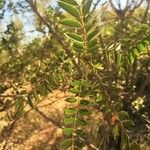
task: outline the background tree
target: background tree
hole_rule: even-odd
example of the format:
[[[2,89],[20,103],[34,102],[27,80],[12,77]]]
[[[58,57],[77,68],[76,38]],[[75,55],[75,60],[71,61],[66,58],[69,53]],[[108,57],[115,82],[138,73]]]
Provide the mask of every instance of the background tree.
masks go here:
[[[56,126],[63,129],[64,134],[59,149],[66,149],[69,147],[72,149],[80,149],[86,146],[89,149],[138,149],[139,147],[134,143],[138,142],[138,135],[141,135],[142,139],[141,143],[148,142],[149,128],[149,93],[150,89],[149,70],[150,59],[149,50],[150,33],[149,20],[149,0],[131,1],[127,0],[125,5],[120,1],[110,1],[104,4],[100,1],[84,0],[80,2],[73,0],[59,0],[57,7],[52,7],[49,1],[28,0],[24,1],[12,1],[3,4],[5,10],[1,21],[5,20],[9,13],[13,16],[14,20],[10,19],[5,25],[7,29],[2,29],[1,34],[1,42],[0,46],[1,52],[1,57],[6,56],[0,67],[0,100],[1,104],[0,109],[1,112],[11,112],[5,116],[9,122],[7,128],[11,132],[6,132],[5,127],[0,133],[10,133],[4,135],[2,142],[9,137],[13,128],[18,120],[25,117],[26,111],[25,109],[27,105],[41,115],[38,105],[42,100],[45,97],[55,89],[59,89],[73,93],[73,95],[65,100],[70,104],[64,111],[63,121],[56,122],[55,119],[44,115],[47,118]],[[33,20],[32,26],[24,23],[23,16],[25,14]],[[27,28],[33,36],[31,41],[28,40]],[[8,90],[13,91],[9,94],[5,93]],[[3,148],[8,147],[6,142]],[[93,121],[95,125],[89,123]],[[30,87],[27,90],[26,86]]]

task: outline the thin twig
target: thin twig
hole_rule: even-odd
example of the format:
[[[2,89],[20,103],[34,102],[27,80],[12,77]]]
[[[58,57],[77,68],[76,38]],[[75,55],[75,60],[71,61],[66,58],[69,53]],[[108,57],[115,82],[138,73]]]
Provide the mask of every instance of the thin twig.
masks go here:
[[[26,1],[32,9],[33,11],[37,16],[40,20],[41,21],[48,27],[49,31],[52,35],[58,42],[66,52],[68,56],[71,60],[73,64],[76,68],[79,74],[81,75],[82,73],[81,69],[74,59],[73,60],[73,55],[71,51],[68,47],[67,43],[64,42],[64,40],[62,40],[61,36],[56,33],[51,26],[51,24],[50,20],[48,21],[42,16],[41,15],[38,11],[36,6],[33,2],[33,0],[26,0]]]

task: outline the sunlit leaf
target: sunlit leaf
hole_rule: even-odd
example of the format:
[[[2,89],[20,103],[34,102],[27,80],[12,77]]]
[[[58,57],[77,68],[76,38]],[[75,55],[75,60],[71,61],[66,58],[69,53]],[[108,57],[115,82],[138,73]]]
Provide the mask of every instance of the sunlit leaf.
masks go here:
[[[74,115],[76,112],[77,111],[73,108],[68,108],[64,110],[64,113],[67,115]]]
[[[134,50],[133,48],[133,52],[132,52],[134,56],[139,56],[139,53],[136,47]]]
[[[145,52],[147,52],[147,48],[141,43],[137,45],[137,48],[139,52],[147,53]]]
[[[64,124],[69,125],[73,124],[74,120],[73,118],[69,117],[65,117],[64,120]]]
[[[65,25],[76,28],[81,28],[81,26],[80,22],[76,21],[78,20],[70,19],[63,19],[63,21],[62,19],[60,23],[64,25]]]
[[[72,135],[73,129],[71,128],[64,128],[63,131],[64,135],[68,136]]]

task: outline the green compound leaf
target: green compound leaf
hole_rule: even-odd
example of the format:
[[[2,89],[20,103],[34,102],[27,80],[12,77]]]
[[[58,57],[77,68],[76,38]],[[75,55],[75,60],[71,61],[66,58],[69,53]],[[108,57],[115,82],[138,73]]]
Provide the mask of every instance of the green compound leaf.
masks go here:
[[[80,129],[76,129],[75,132],[79,137],[86,137],[86,134],[84,130]]]
[[[67,136],[68,136],[72,135],[73,131],[73,129],[71,128],[64,128],[63,130],[63,134]]]
[[[144,29],[149,29],[150,27],[148,24],[142,24],[142,26],[141,24],[139,28]]]
[[[75,42],[74,41],[73,46],[74,50],[78,52],[83,52],[81,51],[85,48],[83,48],[83,43]]]
[[[141,43],[137,45],[137,48],[140,53],[146,53],[148,51],[146,47]]]
[[[136,143],[130,143],[129,148],[129,150],[141,150],[140,146]]]
[[[138,57],[139,56],[139,52],[138,52],[137,48],[134,48],[132,54],[133,52],[134,57],[137,56]]]
[[[121,120],[126,119],[130,118],[129,117],[129,114],[125,111],[120,111],[118,114],[118,115]]]
[[[88,48],[91,48],[96,46],[98,42],[97,43],[97,39],[93,39],[95,40],[90,40],[92,41],[88,42]]]
[[[89,41],[96,39],[98,35],[99,37],[100,33],[99,29],[95,29],[95,30],[89,33],[88,32],[87,39]]]
[[[74,97],[70,97],[65,100],[65,101],[70,103],[74,103],[78,100]]]
[[[113,132],[112,130],[114,138],[115,140],[119,135],[119,128],[117,123],[113,128]]]
[[[64,110],[65,115],[69,115],[70,116],[75,114],[76,112],[77,111],[73,108],[68,108]]]
[[[35,108],[34,107],[31,96],[28,96],[28,100],[27,98],[28,102],[28,104],[29,104],[31,108]]]
[[[82,3],[83,6],[82,7],[83,14],[86,15],[89,11],[91,7],[93,0],[83,0]]]
[[[50,82],[47,80],[44,81],[45,87],[49,92],[52,92],[52,88]]]
[[[130,120],[124,120],[122,121],[121,121],[124,127],[130,127],[134,125],[134,123]]]
[[[87,125],[87,122],[85,120],[79,119],[78,118],[77,123],[78,125],[83,126]]]
[[[38,93],[37,93],[35,89],[32,94],[34,99],[37,101],[39,101]]]
[[[89,110],[85,109],[79,109],[78,112],[79,115],[89,115],[90,114]]]
[[[64,119],[64,123],[65,125],[69,125],[73,124],[74,120],[72,117],[65,117]]]
[[[73,19],[63,19],[63,21],[62,19],[60,23],[64,25],[65,25],[76,28],[81,28],[81,26],[80,22],[77,21]]]
[[[80,148],[80,150],[83,149],[84,145],[85,147],[85,143],[81,140],[80,139],[76,139],[75,142],[76,148],[77,146],[79,150]]]
[[[43,82],[42,84],[38,85],[37,90],[41,96],[46,96],[47,95],[47,91],[45,86]]]
[[[80,105],[83,106],[87,106],[91,103],[89,101],[82,99],[80,101]]]
[[[101,66],[103,65],[99,63],[95,64],[90,64],[92,65],[94,69],[101,70],[105,69]]]
[[[79,34],[69,33],[64,34],[69,38],[75,41],[79,42],[83,42],[83,39]]]
[[[72,5],[69,4],[62,1],[58,1],[59,6],[71,15],[75,17],[80,17],[80,13],[77,8]]]
[[[118,111],[119,111],[123,108],[123,104],[120,102],[118,102],[114,104],[115,109]]]
[[[60,142],[60,148],[62,149],[66,149],[71,146],[72,142],[72,139],[66,139]]]
[[[128,139],[127,135],[123,132],[122,131],[121,139],[121,143],[120,147],[121,145],[121,150],[126,150],[128,146]]]
[[[130,64],[133,64],[135,59],[132,53],[130,51],[129,56],[128,54]]]
[[[121,62],[122,56],[120,52],[116,52],[115,55],[115,62],[116,62],[118,67],[121,66]]]
[[[74,0],[60,0],[71,5],[78,6],[78,3]]]

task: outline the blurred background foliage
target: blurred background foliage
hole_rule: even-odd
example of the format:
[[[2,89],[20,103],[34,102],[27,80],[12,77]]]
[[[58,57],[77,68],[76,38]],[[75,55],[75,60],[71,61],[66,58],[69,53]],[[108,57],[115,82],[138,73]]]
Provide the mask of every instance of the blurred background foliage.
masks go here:
[[[74,65],[80,63],[78,59],[79,54],[71,48],[70,41],[62,34],[67,31],[73,32],[75,30],[70,27],[64,27],[60,22],[60,20],[70,16],[70,15],[62,10],[54,0],[0,0],[0,113],[10,111],[10,117],[7,113],[4,119],[7,119],[9,123],[21,117],[25,115],[24,107],[28,104],[32,107],[38,103],[42,98],[44,96],[56,89],[60,89],[65,91],[71,88],[70,82],[80,79],[79,70],[86,68],[89,80],[93,81],[94,79],[90,70],[84,63],[80,66],[80,69],[76,69]],[[97,51],[92,52],[92,56],[87,54],[86,59],[91,59],[97,70],[98,67],[99,73],[103,79],[109,86],[109,90],[108,91],[113,98],[120,99],[123,101],[124,110],[128,112],[135,125],[131,132],[133,136],[141,145],[141,149],[148,150],[150,149],[150,50],[150,0],[130,0],[122,1],[117,0],[103,1],[95,0],[92,5],[91,12],[93,9],[96,20],[91,26],[98,25],[101,33],[99,36]],[[31,86],[30,91],[23,87],[27,85]],[[8,89],[11,89],[11,93],[7,94]],[[64,46],[64,42],[67,43],[67,47]]]

